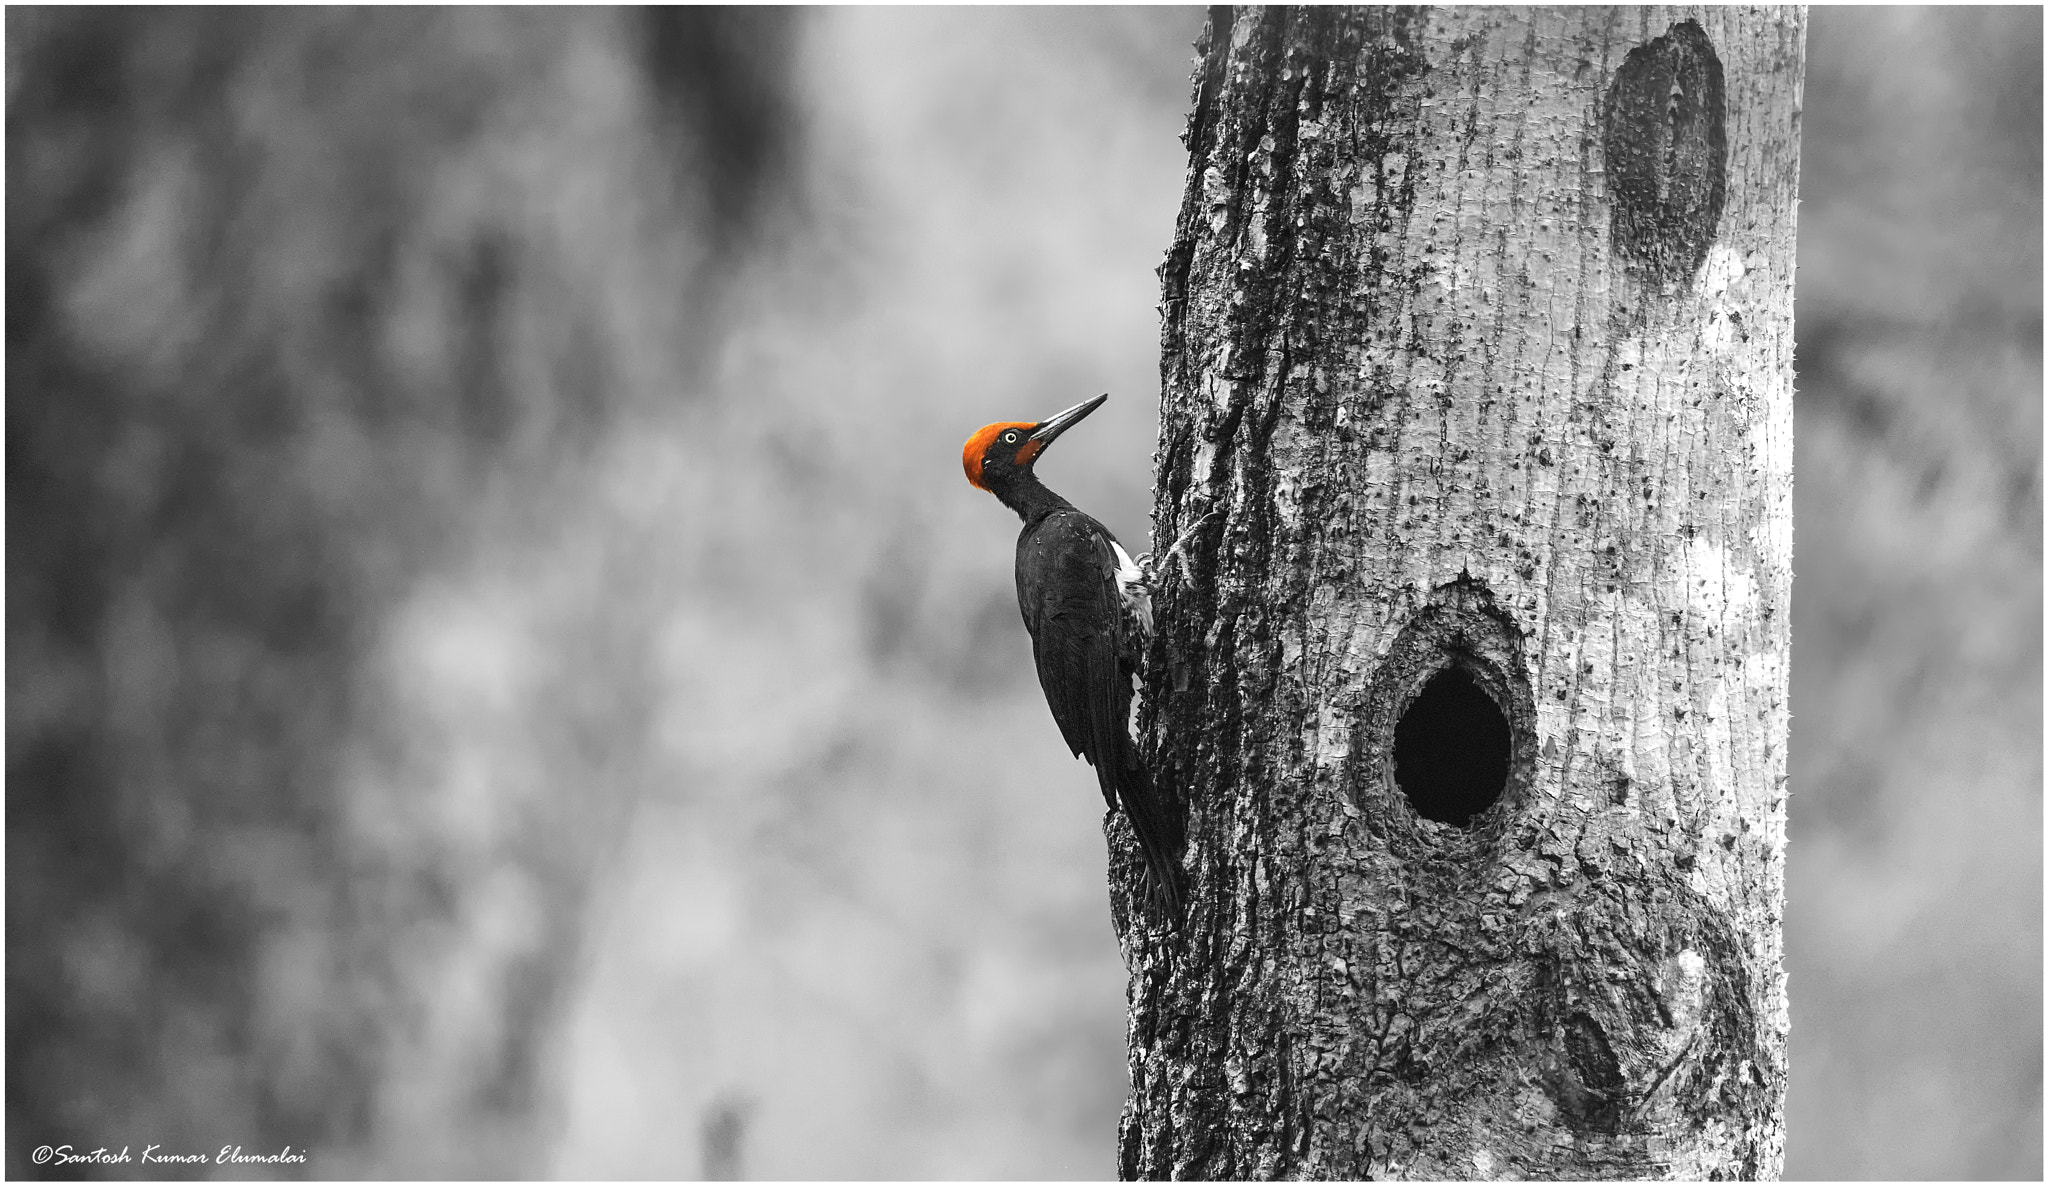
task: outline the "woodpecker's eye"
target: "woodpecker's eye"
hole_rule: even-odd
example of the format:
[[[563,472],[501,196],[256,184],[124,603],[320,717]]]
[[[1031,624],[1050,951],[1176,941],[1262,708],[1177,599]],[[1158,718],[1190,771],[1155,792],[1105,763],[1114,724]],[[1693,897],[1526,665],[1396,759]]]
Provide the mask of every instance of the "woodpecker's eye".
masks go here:
[[[1014,430],[1004,432],[1002,440],[1006,444],[1015,444],[1018,440],[1018,433]]]

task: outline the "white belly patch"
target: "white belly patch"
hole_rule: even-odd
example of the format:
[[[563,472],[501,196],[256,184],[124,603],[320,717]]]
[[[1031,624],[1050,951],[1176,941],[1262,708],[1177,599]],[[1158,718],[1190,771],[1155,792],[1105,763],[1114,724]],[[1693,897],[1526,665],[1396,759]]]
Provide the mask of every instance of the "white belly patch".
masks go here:
[[[1149,584],[1142,569],[1118,543],[1111,541],[1118,563],[1116,578],[1119,594],[1126,611],[1136,623],[1145,637],[1149,638],[1153,628],[1153,620]]]

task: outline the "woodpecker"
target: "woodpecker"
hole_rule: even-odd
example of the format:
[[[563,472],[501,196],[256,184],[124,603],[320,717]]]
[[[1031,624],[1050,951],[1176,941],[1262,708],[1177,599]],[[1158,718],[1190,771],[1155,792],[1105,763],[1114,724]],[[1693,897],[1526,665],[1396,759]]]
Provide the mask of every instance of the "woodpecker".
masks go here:
[[[1072,752],[1092,765],[1108,807],[1121,810],[1133,828],[1147,864],[1153,898],[1178,918],[1185,900],[1185,876],[1179,863],[1183,836],[1179,817],[1156,787],[1128,731],[1129,710],[1153,620],[1146,565],[1133,559],[1104,525],[1046,487],[1034,473],[1034,463],[1055,439],[1107,401],[1106,393],[1037,423],[1001,422],[984,426],[966,441],[961,458],[969,483],[992,494],[1022,518],[1015,571],[1020,611],[1031,640],[1037,673],[1053,716]]]

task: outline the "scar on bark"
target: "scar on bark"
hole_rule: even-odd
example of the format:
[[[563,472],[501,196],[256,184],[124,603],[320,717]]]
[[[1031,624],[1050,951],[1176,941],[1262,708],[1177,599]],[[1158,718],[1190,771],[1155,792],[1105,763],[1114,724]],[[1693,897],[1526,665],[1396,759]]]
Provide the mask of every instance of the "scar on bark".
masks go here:
[[[1603,139],[1613,247],[1631,270],[1657,287],[1689,282],[1701,265],[1715,237],[1725,198],[1727,157],[1723,67],[1708,36],[1697,22],[1689,20],[1672,25],[1668,33],[1630,51],[1610,85],[1603,115]]]

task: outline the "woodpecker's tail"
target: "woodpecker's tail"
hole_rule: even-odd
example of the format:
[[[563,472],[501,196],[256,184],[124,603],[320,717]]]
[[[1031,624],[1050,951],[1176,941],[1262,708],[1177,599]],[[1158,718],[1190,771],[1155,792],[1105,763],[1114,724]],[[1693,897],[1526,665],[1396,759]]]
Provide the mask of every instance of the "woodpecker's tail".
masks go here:
[[[1134,744],[1125,744],[1115,781],[1118,801],[1137,838],[1147,864],[1150,894],[1154,902],[1164,908],[1170,920],[1180,920],[1186,903],[1186,877],[1179,860],[1184,846],[1184,829],[1175,807],[1159,794]]]

